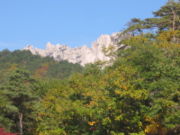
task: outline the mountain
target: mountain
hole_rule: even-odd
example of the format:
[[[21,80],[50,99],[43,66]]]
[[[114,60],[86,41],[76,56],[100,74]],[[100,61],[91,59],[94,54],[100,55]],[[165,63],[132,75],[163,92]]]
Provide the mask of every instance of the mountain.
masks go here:
[[[65,45],[58,44],[54,45],[50,43],[47,43],[46,48],[47,49],[42,49],[36,48],[30,45],[26,46],[23,50],[29,50],[32,54],[37,55],[39,55],[43,57],[47,57],[48,56],[53,58],[57,61],[61,61],[65,60],[71,63],[77,63],[83,66],[86,64],[91,63],[93,63],[100,60],[101,61],[107,61],[111,59],[103,53],[103,48],[107,48],[110,46],[112,46],[116,48],[122,47],[125,45],[118,45],[119,42],[127,36],[120,34],[122,33],[114,33],[111,35],[101,35],[96,41],[92,43],[91,48],[85,46],[74,48],[69,47]]]
[[[16,69],[20,68],[23,69],[30,71],[33,76],[37,78],[56,78],[61,79],[69,77],[72,74],[77,72],[81,72],[83,68],[78,64],[68,63],[70,62],[64,61],[59,61],[61,62],[56,61],[52,58],[48,57],[41,57],[38,55],[34,55],[30,52],[25,50],[17,50],[12,52],[8,50],[2,50],[4,51],[0,51],[0,74],[1,74],[0,78],[0,82],[1,84],[2,80],[6,79],[9,73],[10,73]]]

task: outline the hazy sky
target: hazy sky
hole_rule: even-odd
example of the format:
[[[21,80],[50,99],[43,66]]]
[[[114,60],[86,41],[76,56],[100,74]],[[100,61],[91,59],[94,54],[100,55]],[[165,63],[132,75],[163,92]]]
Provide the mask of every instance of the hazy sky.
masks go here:
[[[0,50],[7,48],[11,50],[18,49],[22,48],[28,44],[34,45],[39,48],[44,48],[47,42],[51,42],[55,44],[59,43],[68,45],[72,47],[75,47],[86,44],[88,45],[98,37],[102,34],[112,34],[110,33],[121,31],[125,26],[130,19],[135,17],[140,18],[152,17],[152,12],[158,10],[161,6],[167,2],[167,0],[0,0]]]

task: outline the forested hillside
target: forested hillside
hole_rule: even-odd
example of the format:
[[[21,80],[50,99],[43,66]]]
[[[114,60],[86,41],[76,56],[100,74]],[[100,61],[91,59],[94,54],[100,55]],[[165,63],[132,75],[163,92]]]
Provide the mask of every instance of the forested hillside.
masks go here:
[[[25,69],[29,71],[30,71],[31,75],[32,75],[36,78],[42,78],[40,77],[47,78],[56,78],[63,79],[67,77],[73,73],[74,72],[80,72],[82,71],[82,67],[78,64],[76,64],[68,63],[67,61],[55,62],[53,58],[47,57],[43,58],[37,55],[32,55],[31,52],[27,51],[22,51],[18,50],[11,52],[7,50],[4,50],[0,52],[0,68],[1,76],[0,80],[1,79],[5,78],[2,76],[5,75],[18,68]]]
[[[63,62],[66,64],[57,63],[48,58],[43,59],[38,56],[32,56],[27,52],[22,52],[16,51],[12,53],[5,51],[1,52],[0,59],[0,66],[2,75],[0,80],[5,80],[0,85],[0,126],[8,132],[17,133],[24,135],[179,135],[180,131],[180,2],[170,1],[160,9],[153,13],[155,18],[149,18],[142,20],[136,18],[132,19],[128,26],[122,33],[132,35],[128,38],[123,40],[120,44],[124,44],[129,47],[124,50],[119,50],[109,54],[112,58],[110,66],[104,67],[103,62],[86,65],[82,72],[79,72],[81,68],[77,65],[70,64]],[[58,73],[62,66],[67,70],[67,75],[62,75]],[[64,79],[60,78],[68,76],[71,72],[75,73]],[[32,61],[33,57],[38,61]],[[17,57],[21,54],[24,57]]]

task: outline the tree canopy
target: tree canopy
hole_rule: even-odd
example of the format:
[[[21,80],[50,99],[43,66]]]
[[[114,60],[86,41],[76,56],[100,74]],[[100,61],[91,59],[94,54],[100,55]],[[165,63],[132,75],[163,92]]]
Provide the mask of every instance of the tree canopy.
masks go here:
[[[19,51],[11,52],[7,50],[0,52],[0,70],[1,74],[0,81],[0,133],[5,131],[2,128],[9,132],[18,133],[22,135],[179,135],[180,131],[180,43],[179,14],[180,9],[179,2],[174,1],[170,1],[154,13],[155,17],[142,20],[138,19],[132,19],[124,33],[132,33],[130,36],[119,43],[127,46],[126,49],[119,49],[115,52],[108,53],[113,57],[109,64],[102,62],[86,65],[83,69],[78,65],[71,64],[67,62],[58,63],[49,58],[42,58],[29,54],[29,52],[21,52]],[[58,73],[61,71],[65,73]]]

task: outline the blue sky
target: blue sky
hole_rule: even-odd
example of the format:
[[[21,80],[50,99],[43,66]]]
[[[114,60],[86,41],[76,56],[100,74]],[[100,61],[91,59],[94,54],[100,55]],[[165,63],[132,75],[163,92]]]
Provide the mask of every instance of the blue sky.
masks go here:
[[[152,17],[152,12],[157,10],[168,1],[166,0],[0,0],[0,50],[7,48],[11,50],[24,48],[28,44],[34,45],[39,48],[44,48],[46,43],[49,42],[55,44],[59,43],[68,45],[72,47],[76,47],[85,44],[90,45],[91,42],[95,40],[102,34],[112,34],[110,33],[121,31],[125,26],[130,19],[135,17],[140,18]]]

